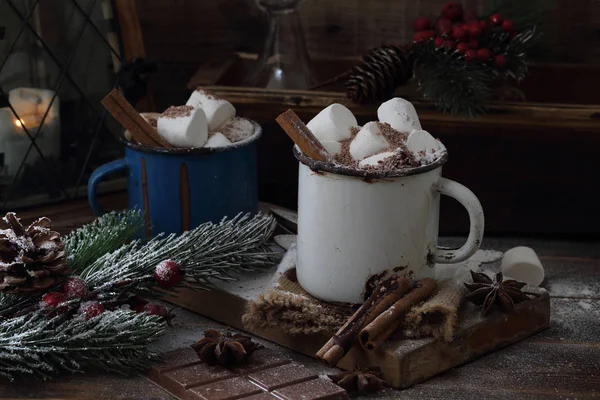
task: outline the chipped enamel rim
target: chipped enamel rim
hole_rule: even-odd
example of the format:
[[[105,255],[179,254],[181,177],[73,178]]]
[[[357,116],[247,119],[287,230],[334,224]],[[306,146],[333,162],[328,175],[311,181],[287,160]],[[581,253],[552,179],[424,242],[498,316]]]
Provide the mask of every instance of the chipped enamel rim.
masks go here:
[[[243,140],[236,142],[231,145],[224,147],[220,147],[208,148],[204,147],[200,148],[178,148],[174,147],[169,149],[160,147],[154,147],[146,146],[136,143],[131,142],[122,137],[121,140],[126,146],[137,151],[148,153],[152,153],[170,155],[206,155],[230,151],[245,147],[257,141],[262,135],[262,127],[256,122],[246,118],[247,120],[251,122],[254,128],[254,132],[253,135]]]
[[[390,171],[376,171],[350,168],[350,167],[315,160],[307,156],[295,145],[293,148],[294,155],[298,161],[315,171],[319,171],[328,172],[333,174],[357,177],[371,179],[376,179],[402,177],[420,174],[436,169],[446,163],[448,159],[448,154],[447,149],[443,147],[440,157],[433,163],[421,166]]]

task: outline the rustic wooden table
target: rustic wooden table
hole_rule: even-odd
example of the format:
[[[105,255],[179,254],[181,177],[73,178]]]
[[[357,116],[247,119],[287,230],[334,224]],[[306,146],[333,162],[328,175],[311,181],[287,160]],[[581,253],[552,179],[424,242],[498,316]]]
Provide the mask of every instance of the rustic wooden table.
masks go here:
[[[452,398],[457,399],[538,399],[542,398],[571,399],[600,398],[600,245],[596,243],[558,241],[518,238],[485,238],[483,249],[506,250],[517,245],[529,245],[537,251],[546,268],[546,279],[543,285],[550,292],[552,312],[550,328],[528,339],[403,391],[387,389],[368,399],[410,399],[414,398],[443,399]],[[49,382],[0,382],[0,398],[77,399],[175,399],[144,376],[126,377],[96,373],[61,377]],[[184,310],[176,310],[177,316],[174,321],[174,328],[157,343],[154,349],[161,352],[187,346],[202,336],[202,332],[208,328],[223,329],[221,324]],[[66,232],[93,219],[85,200],[37,208],[19,213],[26,219],[33,219],[41,215],[49,216],[60,231]],[[321,375],[333,371],[312,359],[262,341],[268,347],[277,348]],[[104,196],[101,201],[107,209],[123,207],[124,195]],[[443,238],[443,245],[460,244],[459,238]]]

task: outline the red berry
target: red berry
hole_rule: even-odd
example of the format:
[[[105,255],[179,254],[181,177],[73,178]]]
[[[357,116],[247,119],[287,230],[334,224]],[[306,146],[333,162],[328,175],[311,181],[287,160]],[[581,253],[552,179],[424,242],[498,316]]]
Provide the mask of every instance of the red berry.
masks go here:
[[[492,54],[492,53],[489,49],[485,48],[482,48],[477,50],[477,60],[482,61],[487,61],[491,58]]]
[[[163,306],[153,303],[149,303],[144,306],[143,311],[151,315],[159,316],[167,322],[167,324],[171,326],[170,322],[175,316],[170,312]]]
[[[477,57],[477,51],[473,49],[470,49],[465,52],[465,59],[468,61],[474,61]]]
[[[503,20],[502,16],[498,13],[493,13],[489,18],[489,20],[493,25],[498,26],[502,24]]]
[[[437,37],[434,42],[435,47],[438,48],[442,47],[444,43],[444,41],[441,37]]]
[[[447,18],[440,18],[436,23],[436,29],[439,33],[441,35],[449,35],[452,31],[452,21]]]
[[[414,31],[417,32],[427,30],[431,27],[431,24],[430,20],[424,17],[419,17],[414,21],[413,28],[414,26]]]
[[[460,40],[466,37],[467,32],[464,30],[461,24],[457,24],[453,26],[452,35],[455,38],[459,40]]]
[[[468,30],[470,37],[475,38],[477,37],[482,33],[480,25],[478,21],[472,21],[469,25],[469,30]]]
[[[495,55],[494,58],[494,63],[496,67],[501,68],[505,67],[507,63],[507,59],[506,55],[500,54],[502,55]]]
[[[65,295],[61,293],[57,292],[52,292],[48,293],[42,297],[42,306],[44,307],[55,308],[60,304],[66,301],[67,299]]]
[[[172,287],[177,285],[183,280],[183,276],[181,266],[177,262],[170,260],[165,260],[158,264],[155,270],[155,274],[154,275],[157,282],[160,286],[167,287]]]
[[[468,47],[471,49],[476,49],[480,46],[479,45],[477,40],[470,40],[468,43]]]
[[[502,29],[507,32],[512,32],[514,28],[513,23],[511,20],[506,20],[502,22]]]
[[[88,285],[83,279],[76,277],[72,277],[67,279],[65,284],[63,288],[63,292],[67,298],[82,298],[88,295],[89,291]]]
[[[443,41],[443,45],[446,49],[450,50],[453,50],[455,47],[455,42],[452,40],[445,40]]]
[[[461,54],[465,54],[466,52],[469,48],[467,43],[461,42],[462,43],[458,43],[456,47],[457,51]]]
[[[488,28],[489,24],[488,25],[488,21],[484,20],[480,20],[479,22],[481,30],[484,31]]]
[[[462,24],[463,31],[464,29],[467,33],[469,31],[470,23],[466,23]]]
[[[80,308],[81,313],[85,314],[85,319],[86,321],[90,319],[100,315],[104,313],[105,309],[99,302],[95,301],[89,301],[91,302],[86,302],[81,305]]]
[[[441,14],[445,17],[450,19],[451,20],[455,21],[461,19],[463,14],[463,9],[461,5],[459,3],[455,2],[447,2],[447,3],[443,5]]]

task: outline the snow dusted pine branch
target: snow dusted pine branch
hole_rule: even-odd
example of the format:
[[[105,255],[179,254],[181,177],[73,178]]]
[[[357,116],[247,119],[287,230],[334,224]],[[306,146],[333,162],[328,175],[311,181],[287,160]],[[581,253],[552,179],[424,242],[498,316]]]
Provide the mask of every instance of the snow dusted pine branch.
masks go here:
[[[134,238],[136,233],[144,228],[144,222],[142,214],[139,210],[128,210],[120,212],[110,212],[98,218],[94,221],[74,231],[64,238],[67,263],[75,275],[100,257],[106,254],[114,251],[123,245],[131,242]]]
[[[148,368],[158,358],[147,349],[149,344],[157,339],[163,332],[164,324],[158,317],[124,310],[108,311],[87,321],[81,316],[69,319],[63,315],[48,319],[43,310],[20,317],[3,320],[0,326],[0,378],[11,380],[19,378],[35,377],[41,379],[49,379],[62,372],[77,372],[85,369],[96,368],[128,375]]]
[[[271,215],[261,213],[255,214],[240,214],[230,220],[224,219],[219,224],[207,223],[180,235],[160,235],[145,243],[135,241],[101,257],[80,272],[80,276],[93,288],[118,280],[139,279],[153,274],[157,264],[166,259],[171,259],[180,263],[185,269],[185,279],[205,287],[210,286],[210,279],[233,280],[236,273],[275,265],[280,260],[281,253],[272,251],[267,244],[276,226],[276,221]]]

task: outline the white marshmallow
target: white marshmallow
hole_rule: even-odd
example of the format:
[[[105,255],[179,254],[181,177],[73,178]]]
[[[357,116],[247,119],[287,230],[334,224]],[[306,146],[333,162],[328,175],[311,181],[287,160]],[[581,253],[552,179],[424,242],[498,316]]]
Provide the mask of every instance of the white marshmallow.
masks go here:
[[[399,97],[397,97],[381,104],[377,111],[377,115],[380,122],[389,124],[394,129],[400,132],[409,132],[415,129],[422,129],[418,115],[414,106],[408,101]]]
[[[504,276],[504,279],[514,279],[532,285],[539,286],[544,279],[545,274],[544,269],[535,251],[529,247],[519,246],[506,251],[501,263],[501,270]]]
[[[349,109],[342,105],[335,103],[327,107],[317,114],[307,125],[309,129],[318,140],[322,142],[327,141],[342,141],[350,138],[351,134],[350,129],[357,126],[357,120]]]
[[[218,130],[227,122],[236,116],[236,110],[231,103],[223,99],[218,98],[211,94],[201,89],[196,89],[187,101],[186,105],[190,106],[203,108],[205,114],[207,119],[209,131],[213,132]]]
[[[359,162],[359,168],[363,168],[367,166],[376,166],[380,163],[379,162],[384,160],[392,156],[396,155],[396,153],[394,152],[384,152],[372,156],[365,159]]]
[[[157,125],[158,133],[172,145],[176,147],[191,147],[200,148],[206,143],[208,136],[208,127],[205,113],[202,108],[195,108],[188,106],[173,106],[168,109],[158,118]]]
[[[221,132],[216,132],[209,138],[205,145],[205,147],[209,148],[222,147],[227,147],[227,146],[232,144],[232,142],[227,139]]]
[[[331,155],[336,155],[342,152],[342,146],[340,142],[332,141],[323,141],[319,143],[321,143],[327,152]]]
[[[440,148],[440,143],[430,134],[426,130],[414,129],[409,135],[406,142],[406,145],[409,151],[411,151],[415,156],[420,157],[427,154],[432,153],[436,151]]]
[[[389,149],[390,144],[381,132],[377,122],[368,122],[360,130],[350,144],[349,151],[354,160],[360,161],[368,157],[383,151]]]

